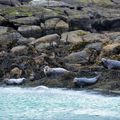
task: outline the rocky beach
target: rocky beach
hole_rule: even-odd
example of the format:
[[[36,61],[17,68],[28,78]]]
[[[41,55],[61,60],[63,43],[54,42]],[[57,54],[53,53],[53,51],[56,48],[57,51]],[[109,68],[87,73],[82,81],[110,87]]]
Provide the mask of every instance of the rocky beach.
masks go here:
[[[85,77],[90,78],[96,76],[96,72],[101,74],[100,78],[96,83],[91,85],[87,85],[82,88],[87,89],[91,89],[107,91],[120,91],[120,69],[109,69],[105,68],[102,64],[102,58],[120,61],[120,4],[119,0],[73,0],[75,1],[69,0],[50,1],[52,0],[44,1],[35,1],[21,0],[14,4],[1,4],[3,2],[0,2],[0,85],[3,86],[7,86],[4,81],[6,79],[16,78],[17,79],[22,78],[26,78],[25,83],[18,85],[24,87],[31,87],[35,86],[44,85],[48,87],[75,88],[80,88],[73,83],[74,77]],[[52,68],[63,68],[71,72],[66,73],[61,76],[51,77],[44,75],[44,66],[49,66]]]

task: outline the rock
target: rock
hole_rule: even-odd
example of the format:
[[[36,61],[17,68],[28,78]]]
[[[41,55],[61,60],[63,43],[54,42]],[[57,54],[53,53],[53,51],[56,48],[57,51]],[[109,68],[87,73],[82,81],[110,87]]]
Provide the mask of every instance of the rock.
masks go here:
[[[4,34],[8,32],[9,28],[7,27],[0,26],[0,35]]]
[[[54,19],[49,19],[45,21],[45,28],[43,29],[46,29],[46,33],[52,34],[56,32],[59,33],[65,32],[69,30],[69,27],[67,23],[63,21],[58,18],[52,18]]]
[[[77,72],[80,71],[81,65],[82,64],[72,64],[66,63],[65,65],[68,70],[73,72]]]
[[[20,0],[0,0],[0,4],[3,4],[11,6],[20,6],[22,4],[18,1]]]
[[[8,55],[8,53],[4,51],[1,51],[0,54],[0,58],[2,58]]]
[[[120,54],[120,43],[112,43],[114,44],[109,44],[104,47],[103,48],[103,49],[100,56],[102,57],[107,56],[109,57],[113,55]]]
[[[35,46],[36,50],[40,52],[44,49],[49,48],[47,47],[54,47],[58,45],[56,44],[58,43],[54,42],[53,41],[52,46],[51,45],[50,43],[40,43],[40,44]]]
[[[13,78],[14,77],[20,78],[22,74],[22,70],[17,67],[13,68],[10,72],[10,76]]]
[[[68,63],[66,62],[74,64],[79,64],[88,62],[89,54],[88,55],[87,51],[83,50],[84,51],[76,52],[72,53],[64,58],[65,62]]]
[[[27,45],[32,42],[35,41],[35,38],[29,37],[31,38],[23,38],[18,40],[17,43],[21,45]]]
[[[92,31],[92,29],[91,22],[89,17],[82,17],[80,18],[74,18],[70,20],[69,21],[69,29],[72,30],[79,30],[79,29],[87,31]]]
[[[14,47],[11,49],[11,53],[15,54],[16,55],[26,55],[28,52],[28,47],[24,46],[26,45],[23,45]]]
[[[37,38],[41,37],[41,28],[38,26],[32,25],[34,26],[23,25],[25,26],[20,26],[18,29],[18,30],[21,34],[23,36],[29,38],[30,37]]]
[[[6,23],[6,19],[4,17],[0,16],[0,25],[4,25],[2,24]]]
[[[80,30],[76,30],[78,31],[74,31],[63,33],[61,36],[61,40],[59,41],[65,42],[74,43],[75,44],[83,41],[82,36],[83,36],[89,33],[89,32],[84,31]]]
[[[17,32],[10,32],[0,35],[0,44],[2,45],[6,45],[14,42],[15,43],[20,39],[24,38],[22,37],[24,36],[20,36],[22,35]]]
[[[85,49],[86,48],[91,49],[97,50],[95,51],[100,52],[102,49],[102,43],[100,42],[95,42],[97,43],[93,43],[86,45]]]
[[[112,42],[116,43],[120,43],[120,32],[109,32],[111,33],[107,33],[107,34],[109,37],[111,41]]]
[[[11,20],[12,23],[13,21],[13,24],[20,25],[40,25],[40,18],[36,17],[32,17],[34,16],[30,17],[25,17]]]
[[[85,35],[84,34],[83,39],[84,41],[93,43],[94,42],[100,42],[105,43],[110,41],[109,37],[103,34],[95,33],[89,33]]]
[[[41,7],[39,6],[45,7],[49,6],[50,7],[66,7],[70,8],[73,7],[73,6],[65,2],[59,1],[49,1],[49,4],[48,1],[31,1],[30,4],[31,5],[35,7]]]
[[[57,30],[61,30],[61,32],[64,32],[69,30],[69,27],[67,23],[61,20],[56,24],[55,29]]]
[[[46,48],[47,47],[52,45],[50,44],[55,45],[56,45],[57,42],[58,44],[60,37],[60,36],[56,34],[50,34],[52,35],[47,35],[36,40],[30,43],[30,45],[35,45],[36,49],[39,51],[41,51],[42,48]]]

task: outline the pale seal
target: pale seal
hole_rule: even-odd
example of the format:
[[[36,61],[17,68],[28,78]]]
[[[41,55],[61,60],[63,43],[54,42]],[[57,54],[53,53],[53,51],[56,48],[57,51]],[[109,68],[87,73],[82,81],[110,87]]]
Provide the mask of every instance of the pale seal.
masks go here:
[[[50,68],[49,66],[45,66],[44,69],[44,74],[48,76],[57,76],[62,75],[69,72],[69,71],[63,68],[57,67],[59,68]]]
[[[92,78],[82,77],[79,78],[75,77],[73,81],[74,84],[81,87],[88,85],[90,85],[95,84],[98,80],[100,76],[100,74],[98,75],[97,76]]]
[[[16,79],[12,78],[10,79],[5,79],[4,82],[5,84],[10,85],[20,85],[24,83],[26,79],[24,78],[20,78]]]
[[[102,60],[102,64],[105,68],[110,69],[120,69],[120,61],[107,59],[103,58],[102,58],[101,62]]]

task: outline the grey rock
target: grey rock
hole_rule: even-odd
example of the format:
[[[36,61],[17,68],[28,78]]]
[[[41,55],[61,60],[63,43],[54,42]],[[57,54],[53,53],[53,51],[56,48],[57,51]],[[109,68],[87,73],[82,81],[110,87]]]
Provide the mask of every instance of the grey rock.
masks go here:
[[[40,27],[38,26],[34,26],[36,25],[32,26],[24,25],[25,26],[20,26],[18,29],[18,30],[21,34],[23,36],[28,38],[31,37],[37,38],[41,37],[41,32],[42,32]]]
[[[65,62],[72,63],[73,64],[86,63],[88,61],[89,53],[88,55],[87,51],[83,50],[84,51],[76,52],[72,53],[64,58]]]
[[[12,53],[16,55],[26,55],[28,52],[28,47],[27,47],[23,45],[22,46],[18,46],[14,47],[11,49],[11,53]]]
[[[102,50],[102,43],[100,42],[96,42],[98,43],[93,43],[86,45],[86,47],[84,48],[93,49],[99,52]]]

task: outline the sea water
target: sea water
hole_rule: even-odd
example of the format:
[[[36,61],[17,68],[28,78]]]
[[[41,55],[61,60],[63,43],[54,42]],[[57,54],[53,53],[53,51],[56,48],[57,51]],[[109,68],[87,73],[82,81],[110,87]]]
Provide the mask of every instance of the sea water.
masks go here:
[[[40,87],[34,88],[24,88],[14,87],[2,88],[1,86],[0,91],[0,120],[120,120],[120,96],[105,95],[99,94],[96,92],[85,91],[81,91],[71,90],[46,88],[47,87],[38,88]]]

